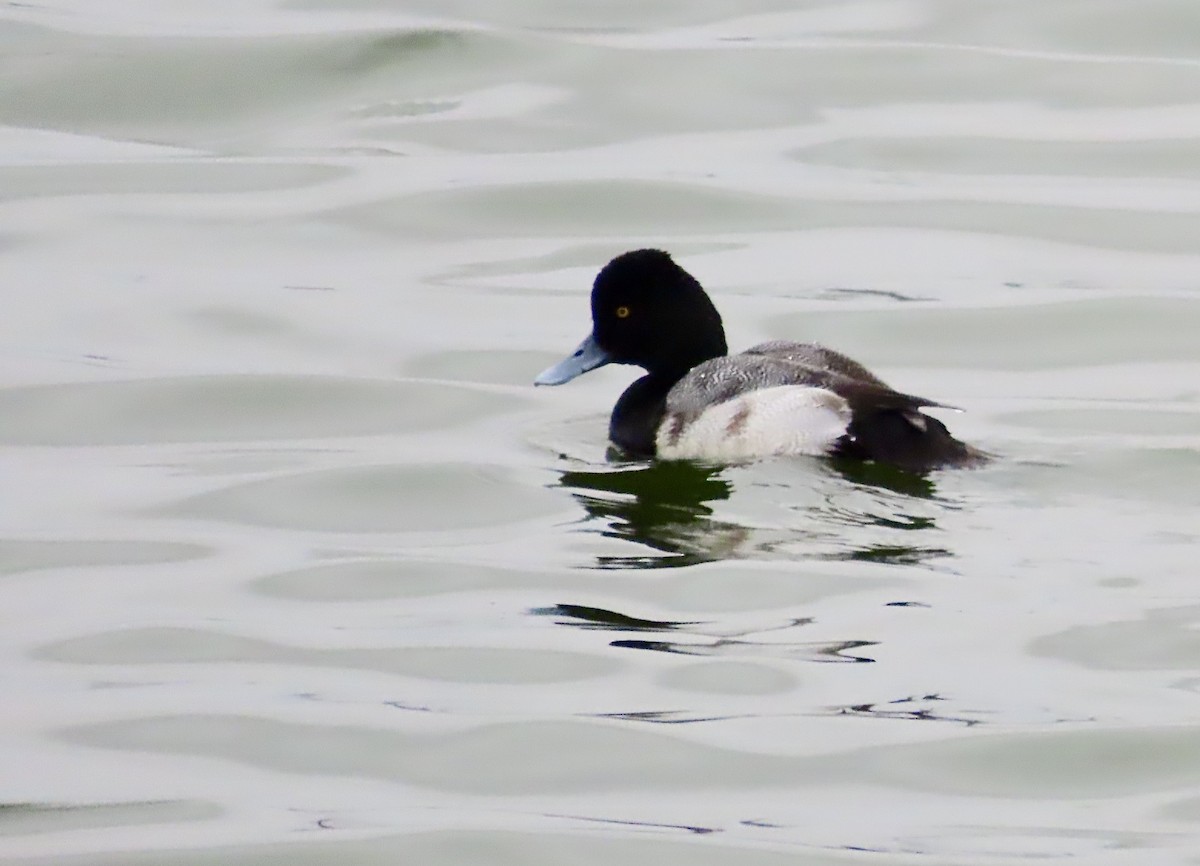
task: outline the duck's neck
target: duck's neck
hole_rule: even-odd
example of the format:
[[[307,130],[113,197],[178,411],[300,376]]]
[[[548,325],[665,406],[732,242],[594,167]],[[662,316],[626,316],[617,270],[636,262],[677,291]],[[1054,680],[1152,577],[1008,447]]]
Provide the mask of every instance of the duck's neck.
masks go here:
[[[696,342],[685,350],[677,343],[663,343],[670,348],[652,364],[652,370],[629,386],[617,401],[610,419],[609,439],[630,456],[644,458],[655,457],[657,431],[665,413],[666,396],[672,387],[698,365],[714,358],[724,356],[727,352],[723,331],[718,317],[708,339]]]
[[[656,433],[664,415],[666,395],[683,374],[673,376],[653,373],[646,375],[632,383],[621,396],[614,407],[610,420],[609,439],[630,457],[649,458],[656,455]]]

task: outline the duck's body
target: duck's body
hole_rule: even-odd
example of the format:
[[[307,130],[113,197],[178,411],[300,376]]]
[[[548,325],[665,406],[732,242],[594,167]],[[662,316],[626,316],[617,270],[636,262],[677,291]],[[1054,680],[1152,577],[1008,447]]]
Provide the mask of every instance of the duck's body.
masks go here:
[[[630,385],[617,402],[610,421],[610,439],[630,456],[731,462],[778,455],[838,456],[887,462],[919,472],[938,467],[975,465],[984,459],[981,452],[953,438],[942,423],[919,410],[941,404],[895,391],[854,360],[818,345],[783,341],[765,342],[737,355],[727,355],[721,318],[699,284],[661,250],[638,250],[616,257],[598,274],[592,294],[593,332],[573,355],[539,375],[536,384],[559,384],[606,363],[630,363],[643,367],[648,373]]]

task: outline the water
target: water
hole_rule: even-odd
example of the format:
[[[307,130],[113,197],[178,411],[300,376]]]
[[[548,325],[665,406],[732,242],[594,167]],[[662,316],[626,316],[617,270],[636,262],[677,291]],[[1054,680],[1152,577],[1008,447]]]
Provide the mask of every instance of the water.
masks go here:
[[[9,864],[422,863],[954,864],[1200,862],[1200,596],[1195,565],[1200,497],[1200,157],[1200,8],[1189,2],[960,2],[556,4],[323,0],[230,4],[68,1],[3,6],[0,22],[0,464],[4,506],[0,514],[0,853]],[[819,339],[862,360],[898,387],[967,409],[944,417],[958,435],[998,455],[987,469],[918,477],[798,459],[729,467],[606,463],[605,414],[633,372],[609,367],[562,388],[532,390],[530,379],[584,336],[590,278],[613,253],[647,244],[667,247],[712,290],[736,349],[769,338]]]

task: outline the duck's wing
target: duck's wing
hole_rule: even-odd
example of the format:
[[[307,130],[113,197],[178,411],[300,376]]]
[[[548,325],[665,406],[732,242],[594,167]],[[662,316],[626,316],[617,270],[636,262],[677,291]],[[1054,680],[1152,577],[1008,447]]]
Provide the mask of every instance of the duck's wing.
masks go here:
[[[817,344],[786,341],[771,341],[749,348],[743,355],[763,357],[786,362],[802,368],[802,383],[825,387],[845,397],[860,410],[869,408],[882,409],[915,410],[925,407],[961,410],[957,407],[896,391],[862,365],[845,355]]]
[[[784,385],[805,385],[815,387],[824,387],[812,370],[780,358],[745,353],[711,359],[693,368],[671,388],[666,399],[666,412],[686,418],[696,417],[705,410],[752,391]]]
[[[762,343],[749,348],[742,354],[773,358],[801,365],[816,371],[823,371],[866,383],[887,387],[885,383],[862,365],[845,355],[817,344],[777,340]]]
[[[781,386],[797,386],[827,390],[843,398],[855,414],[892,410],[913,415],[912,422],[920,425],[919,409],[944,405],[931,400],[895,391],[868,373],[868,378],[852,377],[834,369],[809,365],[782,355],[749,352],[713,359],[695,367],[671,388],[666,398],[665,413],[687,420],[698,417],[703,411],[752,391]]]

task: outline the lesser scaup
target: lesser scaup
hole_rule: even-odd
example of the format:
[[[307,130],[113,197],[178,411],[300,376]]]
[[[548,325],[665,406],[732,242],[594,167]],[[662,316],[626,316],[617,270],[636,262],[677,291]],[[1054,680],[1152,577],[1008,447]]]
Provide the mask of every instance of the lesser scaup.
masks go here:
[[[633,364],[648,373],[630,385],[617,401],[610,418],[610,440],[631,457],[733,461],[780,455],[827,455],[881,461],[919,472],[939,467],[976,465],[985,459],[982,452],[953,438],[943,423],[919,410],[943,404],[897,392],[852,359],[815,344],[776,341],[760,344],[737,355],[728,355],[721,317],[700,284],[661,250],[643,249],[618,255],[597,274],[591,296],[593,331],[569,357],[538,375],[535,385],[559,385],[607,363]]]

